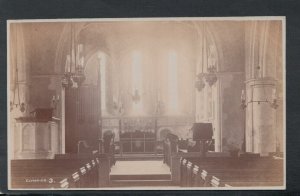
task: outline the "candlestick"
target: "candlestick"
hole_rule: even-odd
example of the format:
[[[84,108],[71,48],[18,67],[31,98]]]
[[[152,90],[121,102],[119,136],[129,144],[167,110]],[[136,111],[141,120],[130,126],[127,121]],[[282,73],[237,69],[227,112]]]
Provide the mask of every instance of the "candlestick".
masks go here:
[[[243,89],[241,95],[241,100],[244,101],[246,100],[245,93],[245,91]]]

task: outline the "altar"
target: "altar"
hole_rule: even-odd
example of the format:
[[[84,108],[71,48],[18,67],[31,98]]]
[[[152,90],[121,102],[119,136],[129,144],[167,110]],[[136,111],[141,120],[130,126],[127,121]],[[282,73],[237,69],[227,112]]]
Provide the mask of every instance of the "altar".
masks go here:
[[[123,116],[121,117],[107,117],[103,118],[102,125],[102,133],[105,133],[107,131],[113,131],[115,135],[115,142],[118,153],[125,154],[143,154],[162,153],[162,142],[164,139],[164,137],[168,132],[176,134],[182,138],[186,138],[185,132],[182,130],[186,130],[190,129],[195,119],[191,116],[153,116],[135,117]]]
[[[120,149],[121,153],[153,153],[155,152],[156,140],[156,123],[157,120],[154,118],[148,117],[144,117],[146,118],[125,118],[121,120],[120,125]]]

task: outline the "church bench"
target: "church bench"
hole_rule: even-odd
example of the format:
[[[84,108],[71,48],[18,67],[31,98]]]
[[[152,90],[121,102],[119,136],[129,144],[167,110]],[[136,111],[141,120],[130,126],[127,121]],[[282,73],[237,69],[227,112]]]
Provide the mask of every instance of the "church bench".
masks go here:
[[[186,187],[187,185],[187,167],[188,161],[186,159],[182,159],[180,167],[180,183],[182,187]]]
[[[68,188],[72,185],[69,185],[72,183],[70,183],[68,178],[63,178],[65,179],[62,179],[59,183],[60,186],[58,187],[63,188]]]
[[[222,152],[207,152],[204,157],[202,153],[196,152],[190,152],[186,153],[182,152],[171,152],[171,148],[169,144],[165,142],[164,156],[164,160],[166,164],[170,167],[171,172],[172,184],[177,185],[183,184],[183,186],[189,186],[193,183],[186,179],[181,179],[181,176],[186,176],[189,174],[185,173],[189,170],[183,167],[183,171],[181,163],[183,159],[190,161],[193,165],[197,165],[200,167],[200,171],[207,169],[208,171],[210,168],[215,169],[245,169],[243,168],[252,169],[256,169],[258,168],[262,170],[266,170],[270,168],[277,169],[275,170],[283,171],[283,160],[276,160],[271,157],[243,156],[245,157],[231,157],[230,153]]]
[[[82,180],[79,182],[81,182],[80,187],[97,187],[98,181],[98,166],[92,166],[92,162],[88,162],[80,168],[80,175]]]
[[[185,165],[181,164],[181,177],[180,182],[181,186],[207,186],[208,184],[212,185],[211,181],[216,182],[213,184],[218,184],[215,179],[211,178],[214,176],[218,178],[222,179],[223,185],[226,183],[236,186],[243,186],[243,184],[249,184],[255,186],[268,186],[275,185],[279,186],[283,184],[283,160],[280,161],[268,158],[258,158],[251,160],[244,159],[240,160],[236,159],[224,158],[219,159],[203,158],[199,161],[198,157],[196,164],[195,164],[190,161],[192,159],[185,159]],[[249,164],[242,164],[246,162],[249,163],[249,160],[252,165],[249,169]],[[202,174],[206,172],[206,175]],[[270,165],[272,166],[270,170]]]
[[[75,154],[57,155],[56,158],[59,159],[68,159],[75,160],[75,162],[78,158],[92,161],[91,158],[93,158],[94,162],[95,163],[91,162],[90,165],[96,165],[96,170],[99,170],[96,172],[89,172],[88,176],[96,187],[107,187],[109,184],[109,174],[111,166],[115,163],[114,154],[108,153],[103,153],[101,154],[95,153],[92,156],[87,154]]]
[[[282,186],[284,182],[280,181],[268,181],[262,180],[264,181],[254,180],[245,179],[243,180],[223,180],[215,176],[212,176],[210,183],[210,186],[215,187],[249,187],[253,186],[257,187],[262,186],[268,187],[266,186]]]
[[[244,171],[226,171],[226,170],[222,172],[218,171],[218,172],[214,171],[209,174],[216,176],[220,179],[221,179],[222,184],[227,184],[231,186],[282,186],[283,184],[283,177],[282,173],[275,170],[271,171],[267,171],[259,170],[256,171],[244,169]]]
[[[180,185],[181,183],[181,161],[184,159],[190,160],[190,158],[200,158],[204,155],[202,153],[196,152],[190,152],[186,153],[180,152],[174,152],[164,156],[167,157],[168,157],[169,162],[168,164],[170,168],[171,172],[172,184],[175,185]],[[206,154],[208,155],[206,156],[218,157],[222,157],[228,154],[220,153],[210,152]],[[192,162],[191,160],[190,162]]]
[[[226,171],[226,170],[215,172],[216,171],[209,172],[208,170],[208,176],[212,176],[211,177],[213,181],[213,177],[215,177],[221,180],[222,184],[222,185],[227,184],[233,186],[238,186],[236,185],[243,186],[250,186],[248,185],[257,186],[267,186],[270,184],[280,186],[284,185],[283,184],[283,175],[279,173],[272,172],[266,171],[267,172],[261,171],[255,171],[257,172],[251,171],[247,171],[247,169],[242,170],[244,171],[237,171],[239,172],[231,171]]]
[[[85,166],[79,163],[75,164],[71,164],[69,161],[64,161],[64,165],[66,165],[69,167],[62,167],[61,161],[55,162],[57,161],[51,161],[46,164],[42,161],[45,164],[40,164],[35,160],[33,160],[31,166],[24,164],[23,166],[22,161],[18,160],[17,162],[13,160],[12,167],[12,186],[20,188],[20,186],[27,188],[35,187],[40,188],[60,188],[62,180],[67,179],[68,183],[69,183],[68,187],[74,187],[72,188],[81,187],[84,185],[88,185],[90,182],[89,178],[86,172]],[[82,167],[79,169],[80,166],[84,166]]]
[[[76,172],[77,166],[71,165],[71,164],[67,167],[61,167],[62,165],[54,161],[56,160],[49,160],[46,162],[43,160],[11,160],[11,182],[12,188],[60,188],[60,181],[69,177],[72,173]],[[69,180],[69,184],[72,182]],[[64,165],[66,164],[64,161]]]
[[[174,134],[168,133],[166,136],[165,140],[163,142],[163,147],[164,163],[171,167],[171,159],[174,154],[178,153],[178,136]]]
[[[69,178],[64,178],[64,179],[60,181],[60,188],[71,188],[90,187],[97,187],[98,181],[97,176],[97,172],[96,172],[92,170],[97,170],[99,165],[99,160],[97,157],[96,159],[92,159],[91,162],[86,164],[86,168],[82,167],[80,168],[80,172],[77,171],[73,173],[71,179]],[[88,174],[89,178],[88,180],[84,179],[86,174],[85,169],[87,169],[90,174]],[[81,180],[80,177],[80,173],[83,177]],[[81,183],[84,182],[86,183]]]
[[[271,186],[283,186],[283,182],[281,181],[232,181],[224,180],[222,181],[225,187],[252,187],[250,186],[258,187],[262,186],[266,187]]]
[[[251,170],[249,171],[245,169],[237,171],[231,170],[208,171],[205,170],[199,171],[199,167],[195,165],[191,174],[190,182],[191,182],[188,186],[198,187],[213,186],[225,186],[226,184],[232,186],[283,186],[283,177],[280,173],[275,171]],[[275,172],[275,175],[271,174],[271,177],[269,172]]]
[[[264,157],[247,159],[241,158],[224,157],[218,158],[219,157],[214,158],[210,157],[202,158],[187,158],[189,161],[196,165],[207,168],[211,167],[214,168],[235,168],[233,169],[242,168],[249,168],[247,169],[254,168],[267,169],[274,168],[282,170],[283,168],[283,160],[279,160],[273,159],[269,157]]]
[[[12,188],[69,188],[92,187],[99,187],[108,183],[108,175],[106,176],[104,175],[110,171],[105,172],[101,172],[104,170],[103,161],[98,157],[93,157],[89,159],[63,159],[41,160],[11,160],[11,182]],[[109,169],[109,167],[105,167],[105,171]],[[100,180],[99,178],[104,178]]]
[[[191,170],[193,170],[193,166],[194,166],[192,162],[188,161],[187,166],[186,164],[187,172],[186,179],[187,177],[186,181],[186,185],[188,186],[192,186],[192,175],[193,171]]]

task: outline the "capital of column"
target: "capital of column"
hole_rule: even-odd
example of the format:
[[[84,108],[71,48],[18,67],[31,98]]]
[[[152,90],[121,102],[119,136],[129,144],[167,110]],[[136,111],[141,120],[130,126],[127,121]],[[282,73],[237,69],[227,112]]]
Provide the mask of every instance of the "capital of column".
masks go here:
[[[276,85],[277,81],[277,80],[271,77],[263,77],[261,78],[253,78],[245,81],[246,86],[264,85]]]

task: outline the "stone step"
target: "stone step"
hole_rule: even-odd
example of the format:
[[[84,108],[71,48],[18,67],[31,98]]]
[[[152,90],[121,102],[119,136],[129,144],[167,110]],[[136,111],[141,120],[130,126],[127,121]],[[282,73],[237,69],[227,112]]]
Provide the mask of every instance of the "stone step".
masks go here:
[[[132,161],[137,160],[141,161],[150,160],[163,160],[163,155],[159,154],[155,155],[156,154],[124,154],[122,155],[115,155],[115,159],[120,161]]]
[[[159,186],[163,187],[168,186],[172,186],[172,181],[170,180],[113,180],[111,181],[110,182],[110,186],[113,187],[138,187],[136,186],[142,187],[140,186],[146,187]]]
[[[151,174],[145,175],[145,174],[125,175],[120,175],[114,174],[116,175],[110,175],[110,180],[171,180],[171,175],[169,174]]]

